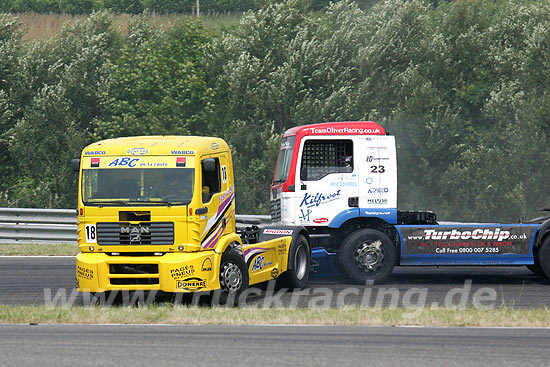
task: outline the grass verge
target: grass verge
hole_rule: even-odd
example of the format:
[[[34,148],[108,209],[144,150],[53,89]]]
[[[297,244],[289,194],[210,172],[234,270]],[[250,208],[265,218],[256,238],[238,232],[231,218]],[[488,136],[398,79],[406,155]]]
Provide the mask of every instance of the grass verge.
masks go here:
[[[32,243],[22,243],[20,244],[0,244],[0,256],[65,256],[75,256],[79,251],[77,244],[54,244]]]
[[[353,308],[283,309],[279,308],[265,309],[241,308],[206,308],[176,305],[143,307],[139,308],[117,307],[72,307],[16,306],[0,305],[0,323],[63,324],[150,324],[154,323],[173,324],[224,324],[228,325],[245,324],[291,324],[314,325],[388,325],[403,326],[408,325],[440,326],[515,327],[550,327],[550,309],[545,308],[535,309],[518,309],[502,308],[489,310],[469,309],[460,310],[448,309],[417,309]]]

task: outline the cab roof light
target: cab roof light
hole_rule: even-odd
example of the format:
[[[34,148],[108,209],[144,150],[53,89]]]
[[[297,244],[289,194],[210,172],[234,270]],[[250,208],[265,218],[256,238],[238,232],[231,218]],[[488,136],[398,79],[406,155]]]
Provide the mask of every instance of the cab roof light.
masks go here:
[[[176,157],[176,167],[185,167],[186,165],[186,157]]]

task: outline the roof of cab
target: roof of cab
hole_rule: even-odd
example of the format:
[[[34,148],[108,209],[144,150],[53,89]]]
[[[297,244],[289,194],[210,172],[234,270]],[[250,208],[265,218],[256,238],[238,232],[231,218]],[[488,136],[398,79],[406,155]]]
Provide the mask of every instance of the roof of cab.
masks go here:
[[[104,140],[93,143],[84,148],[82,154],[88,156],[113,156],[136,155],[187,155],[206,154],[230,150],[227,144],[222,138],[195,136],[167,136],[147,136],[125,137]]]
[[[295,135],[301,136],[310,135],[385,135],[386,133],[385,129],[376,122],[366,121],[344,121],[342,122],[332,122],[313,124],[294,127],[286,131],[283,136],[285,137]]]

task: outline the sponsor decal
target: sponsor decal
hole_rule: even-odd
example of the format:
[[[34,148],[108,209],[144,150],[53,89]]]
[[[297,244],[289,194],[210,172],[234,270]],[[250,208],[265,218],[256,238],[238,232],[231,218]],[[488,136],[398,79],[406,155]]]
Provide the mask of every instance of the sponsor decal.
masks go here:
[[[372,156],[367,156],[366,158],[366,162],[371,163],[369,162],[378,161],[383,161],[391,159],[388,157],[380,157],[380,158]]]
[[[272,269],[271,274],[272,278],[277,278],[278,274],[279,274],[279,272],[277,268],[273,268],[275,269]]]
[[[186,279],[181,281],[177,281],[176,286],[176,288],[181,289],[188,291],[197,291],[206,287],[206,280],[196,277],[194,278],[188,278]]]
[[[351,135],[374,134],[382,134],[379,128],[368,129],[356,128],[343,127],[343,128],[328,127],[324,128],[310,128],[310,134],[347,134]]]
[[[219,144],[215,142],[213,142],[210,147],[211,147],[212,150],[218,150],[219,148]]]
[[[375,150],[383,150],[387,149],[387,146],[370,146],[368,147],[366,148],[368,149],[373,150],[377,149]]]
[[[369,188],[368,193],[369,194],[387,194],[389,191],[389,189],[387,188]]]
[[[219,198],[219,203],[221,203],[230,196],[233,192],[233,185],[231,185],[227,191],[222,195]]]
[[[259,270],[263,270],[263,268],[267,266],[272,265],[272,262],[265,262],[264,264],[265,258],[265,257],[261,255],[258,255],[253,261],[251,272],[254,272]]]
[[[365,211],[365,215],[383,216],[391,215],[391,212],[387,211]]]
[[[317,218],[313,220],[313,222],[318,224],[327,223],[329,221],[328,218]]]
[[[173,155],[194,155],[194,151],[190,150],[172,150],[171,153]]]
[[[312,210],[308,209],[306,209],[305,213],[303,209],[300,209],[301,213],[299,217],[299,219],[303,222],[309,222],[310,220],[310,215],[312,212]]]
[[[181,279],[195,274],[195,270],[193,265],[185,265],[178,268],[170,269],[170,273],[172,278],[175,280],[179,280]]]
[[[367,199],[367,204],[387,204],[388,200],[386,199],[382,199],[380,198],[370,199],[371,198]]]
[[[331,193],[314,193],[316,194],[305,193],[302,201],[300,207],[304,206],[308,208],[312,207],[316,207],[331,201],[336,200],[340,197],[341,193],[341,189]]]
[[[149,150],[145,148],[141,147],[137,147],[135,148],[129,149],[127,150],[127,154],[134,155],[134,156],[138,155],[142,155],[150,153],[149,152]]]
[[[140,162],[139,165],[141,167],[167,167],[168,165],[168,163],[164,162],[156,162],[150,163],[152,162]]]
[[[212,271],[212,262],[210,258],[206,258],[203,262],[203,263],[201,268],[202,272],[207,272]]]
[[[85,279],[87,280],[91,280],[94,278],[94,274],[93,269],[85,268],[87,267],[77,266],[77,278]]]
[[[294,230],[284,229],[264,229],[264,234],[277,235],[292,235],[293,231]]]
[[[244,252],[244,258],[246,263],[249,264],[249,261],[252,257],[253,256],[257,254],[262,253],[268,250],[268,248],[254,247],[247,249]]]
[[[519,226],[477,227],[448,227],[440,226],[433,228],[407,226],[400,229],[403,235],[405,254],[424,254],[467,255],[471,254],[486,255],[513,254],[529,254],[531,239],[537,226],[527,225],[517,225]]]
[[[330,186],[343,187],[353,187],[358,186],[357,183],[357,182],[352,181],[348,182],[342,181],[335,181],[337,182],[332,182],[331,181]]]
[[[106,151],[88,151],[84,152],[84,155],[105,155],[106,153]]]
[[[136,167],[137,164],[140,160],[140,158],[122,157],[121,158],[117,158],[112,161],[108,164],[108,167],[124,167],[122,166],[129,167]]]
[[[284,243],[280,243],[277,248],[279,256],[280,255],[285,255],[287,253],[286,244]]]
[[[368,177],[366,180],[366,183],[370,185],[371,184],[373,183],[373,179],[372,177]]]

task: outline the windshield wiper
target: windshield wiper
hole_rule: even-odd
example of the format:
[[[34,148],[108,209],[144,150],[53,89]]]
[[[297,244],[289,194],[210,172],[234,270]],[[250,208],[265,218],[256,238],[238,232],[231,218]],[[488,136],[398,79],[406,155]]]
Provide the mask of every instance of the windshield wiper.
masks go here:
[[[122,204],[126,206],[128,206],[129,205],[127,201],[117,200],[106,200],[102,201],[96,201],[86,202],[83,204],[88,205],[95,205],[102,206],[108,204]]]
[[[142,203],[149,204],[163,204],[168,206],[177,205],[188,205],[188,202],[182,201],[172,201],[152,200],[132,200],[131,203],[135,203],[144,204]]]

